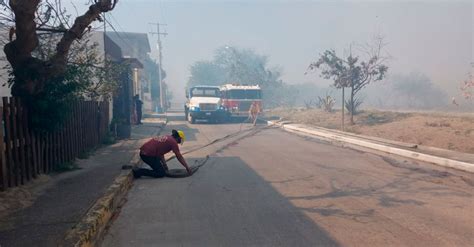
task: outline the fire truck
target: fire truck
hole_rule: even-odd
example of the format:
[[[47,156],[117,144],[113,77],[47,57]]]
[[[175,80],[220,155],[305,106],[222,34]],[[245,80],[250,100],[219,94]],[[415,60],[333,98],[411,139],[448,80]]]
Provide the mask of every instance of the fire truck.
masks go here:
[[[233,117],[240,117],[244,116],[247,117],[250,108],[253,102],[256,102],[262,111],[262,91],[259,85],[226,84],[220,87],[222,100],[223,105],[228,113],[228,116]]]

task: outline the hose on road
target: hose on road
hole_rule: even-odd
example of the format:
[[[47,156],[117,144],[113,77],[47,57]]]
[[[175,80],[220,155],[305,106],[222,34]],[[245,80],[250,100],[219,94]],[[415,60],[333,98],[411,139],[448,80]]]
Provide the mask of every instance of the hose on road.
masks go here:
[[[182,153],[183,155],[195,152],[219,142],[225,141],[225,140],[236,136],[242,133],[254,131],[257,129],[259,131],[272,127],[273,127],[273,125],[269,125],[262,127],[253,128],[245,130],[243,130],[241,129],[242,125],[249,119],[245,119],[240,125],[241,126],[237,132],[232,133],[220,138],[218,138],[202,146],[200,146]],[[166,160],[167,162],[176,158],[176,156],[172,156]]]
[[[190,165],[191,173],[190,175],[185,169],[169,169],[166,173],[166,177],[175,178],[182,178],[191,176],[201,167],[209,160],[209,155],[207,155],[205,159],[196,165],[196,163],[198,163],[198,160],[196,160],[195,159],[195,164],[191,166]]]
[[[249,134],[243,136],[242,139],[247,137],[252,136],[261,131],[268,128],[273,127],[273,125],[267,125],[263,127],[252,128],[242,131],[242,125],[251,118],[248,118],[243,121],[240,124],[239,130],[235,132],[214,140],[206,144],[192,149],[182,153],[184,155],[198,151],[203,149],[214,144],[224,141],[228,139],[239,135],[243,133],[249,132]],[[204,166],[209,159],[209,155],[207,155],[205,159],[197,165],[191,166],[192,173],[189,175],[185,169],[170,169],[167,173],[167,177],[177,178],[181,178],[188,177],[194,174],[200,167]],[[171,161],[177,157],[174,155],[166,160],[166,162]],[[198,162],[196,159],[194,163]]]

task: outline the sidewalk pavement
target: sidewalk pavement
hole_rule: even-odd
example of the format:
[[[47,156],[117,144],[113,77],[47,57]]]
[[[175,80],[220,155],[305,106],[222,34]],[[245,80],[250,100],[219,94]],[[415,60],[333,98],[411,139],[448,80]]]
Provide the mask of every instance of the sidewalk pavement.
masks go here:
[[[452,168],[468,172],[474,172],[474,155],[465,153],[461,153],[449,150],[401,142],[374,137],[362,135],[314,126],[303,124],[297,124],[285,121],[267,121],[267,125],[276,125],[287,131],[302,133],[308,135],[317,136],[318,138],[332,142],[341,142],[354,148],[363,148],[364,151],[381,152],[409,158],[420,161],[435,164],[444,167]]]
[[[112,145],[100,148],[88,158],[83,160],[77,160],[77,164],[82,169],[74,171],[53,175],[47,182],[39,195],[31,206],[20,210],[0,219],[0,246],[14,247],[19,246],[57,246],[62,240],[67,231],[71,229],[86,213],[96,200],[101,197],[108,187],[120,173],[122,165],[128,164],[138,149],[148,137],[158,134],[164,125],[164,120],[150,119],[142,125],[133,128],[131,138]]]

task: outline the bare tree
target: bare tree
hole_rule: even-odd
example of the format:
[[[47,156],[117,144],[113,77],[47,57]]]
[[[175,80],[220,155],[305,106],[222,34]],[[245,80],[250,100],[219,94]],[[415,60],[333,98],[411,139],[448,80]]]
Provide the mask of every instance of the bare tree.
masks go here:
[[[461,85],[461,91],[464,98],[468,100],[474,99],[474,83],[473,74],[469,72],[468,77]]]

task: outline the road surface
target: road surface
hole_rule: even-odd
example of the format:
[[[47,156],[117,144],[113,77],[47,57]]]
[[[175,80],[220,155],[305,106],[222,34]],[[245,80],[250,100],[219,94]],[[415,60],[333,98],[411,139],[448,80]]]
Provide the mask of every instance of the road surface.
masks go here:
[[[196,150],[184,156],[189,162],[202,161],[207,154],[211,156],[204,166],[192,177],[181,179],[142,179],[136,180],[126,203],[105,237],[102,246],[313,246],[474,246],[474,176],[470,174],[392,157],[385,157],[344,148],[261,125],[254,128],[247,124],[226,124],[218,125],[201,123],[193,125],[187,124],[182,117],[172,117],[167,128],[168,133],[173,128],[184,130],[188,139],[182,147],[183,151]],[[206,148],[198,149],[204,145],[231,134]],[[174,160],[171,166],[179,167]]]

